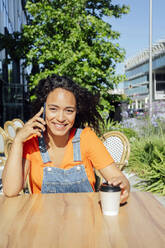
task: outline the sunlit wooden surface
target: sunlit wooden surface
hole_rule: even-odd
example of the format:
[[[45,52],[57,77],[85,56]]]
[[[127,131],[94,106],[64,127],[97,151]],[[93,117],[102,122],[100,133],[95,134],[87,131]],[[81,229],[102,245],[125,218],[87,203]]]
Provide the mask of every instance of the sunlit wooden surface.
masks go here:
[[[99,202],[99,197],[98,193],[65,194],[28,195],[22,195],[17,197],[11,198],[0,196],[0,248],[59,248],[102,248],[128,248],[165,248],[165,209],[150,193],[134,192],[131,195],[127,204],[121,207],[118,217],[111,217],[103,216],[101,210]]]

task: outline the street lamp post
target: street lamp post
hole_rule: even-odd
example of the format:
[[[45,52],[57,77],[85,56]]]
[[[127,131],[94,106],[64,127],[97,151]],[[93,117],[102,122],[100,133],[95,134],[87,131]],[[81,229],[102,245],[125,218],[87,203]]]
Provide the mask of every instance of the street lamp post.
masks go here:
[[[150,6],[149,21],[149,113],[151,119],[152,117],[152,108],[153,92],[152,76],[152,0],[148,0],[150,1]]]

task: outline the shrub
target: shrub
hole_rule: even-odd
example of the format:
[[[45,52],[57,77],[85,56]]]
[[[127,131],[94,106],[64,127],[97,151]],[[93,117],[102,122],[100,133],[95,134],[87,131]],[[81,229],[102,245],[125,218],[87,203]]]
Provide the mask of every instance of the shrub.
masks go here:
[[[158,193],[162,195],[165,195],[165,137],[163,136],[152,136],[145,140],[141,138],[142,139],[137,139],[133,142],[131,144],[131,152],[129,162],[127,169],[129,172],[133,172],[142,179],[142,180],[134,186],[142,190],[149,191],[154,193]]]
[[[108,122],[105,126],[106,127],[102,127],[101,132],[103,134],[107,132],[114,131],[119,131],[126,135],[129,141],[132,138],[138,138],[138,133],[134,130],[132,125],[128,125],[124,122],[119,123],[114,121],[112,121]]]

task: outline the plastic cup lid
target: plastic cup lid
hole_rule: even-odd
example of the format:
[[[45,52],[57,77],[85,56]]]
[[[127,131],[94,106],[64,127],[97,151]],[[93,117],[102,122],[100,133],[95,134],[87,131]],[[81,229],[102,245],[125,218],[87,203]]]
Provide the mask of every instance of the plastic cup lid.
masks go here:
[[[100,191],[107,192],[117,192],[121,191],[121,188],[118,186],[114,186],[107,183],[103,183],[100,187]]]

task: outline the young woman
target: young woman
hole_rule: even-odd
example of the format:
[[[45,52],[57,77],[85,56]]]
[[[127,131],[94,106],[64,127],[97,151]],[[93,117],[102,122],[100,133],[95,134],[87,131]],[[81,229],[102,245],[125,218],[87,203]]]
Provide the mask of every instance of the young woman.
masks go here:
[[[129,195],[130,187],[128,181],[121,171],[116,167],[112,158],[102,143],[93,130],[99,131],[99,121],[102,119],[97,110],[97,106],[99,103],[99,99],[84,88],[82,88],[66,77],[54,75],[40,81],[36,90],[37,98],[35,106],[37,111],[40,109],[34,117],[27,122],[24,126],[17,134],[15,138],[8,158],[4,169],[2,178],[4,194],[8,196],[17,196],[22,189],[29,172],[30,184],[32,193],[56,193],[79,192],[92,192],[95,188],[95,177],[94,168],[98,170],[105,179],[112,185],[118,185],[122,188],[121,199],[121,203],[126,202]]]

